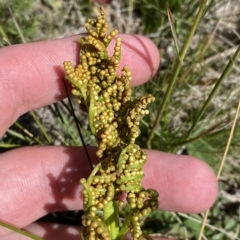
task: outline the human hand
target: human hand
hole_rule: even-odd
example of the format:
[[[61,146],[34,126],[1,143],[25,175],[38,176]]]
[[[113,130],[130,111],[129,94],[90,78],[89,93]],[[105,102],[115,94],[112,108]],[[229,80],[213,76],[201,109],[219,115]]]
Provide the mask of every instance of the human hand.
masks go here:
[[[1,154],[0,163],[0,221],[25,229],[47,240],[58,239],[79,239],[79,230],[75,227],[45,223],[32,223],[49,212],[82,209],[81,186],[79,182],[80,178],[88,176],[91,170],[88,163],[83,149],[78,147],[35,146],[17,149]],[[65,89],[62,80],[64,78],[63,61],[68,60],[76,64],[79,45],[75,37],[6,47],[0,50],[0,109],[1,113],[0,124],[0,133],[1,137],[13,122],[21,115],[29,111],[50,104],[66,97]],[[175,155],[157,151],[147,150],[147,162],[144,168],[146,175],[143,181],[143,186],[147,188],[155,188],[159,193],[160,209],[189,213],[197,213],[208,209],[214,202],[217,192],[217,180],[211,168],[203,162],[195,158],[188,156]],[[134,35],[121,35],[123,44],[122,49],[122,56],[120,69],[123,64],[127,64],[132,72],[132,85],[136,86],[145,82],[151,78],[157,70],[159,63],[158,50],[149,39]],[[28,239],[23,236],[12,232],[0,226],[0,233],[1,239]],[[95,158],[94,149],[90,149],[91,158]],[[113,42],[110,46],[110,53],[113,49]]]

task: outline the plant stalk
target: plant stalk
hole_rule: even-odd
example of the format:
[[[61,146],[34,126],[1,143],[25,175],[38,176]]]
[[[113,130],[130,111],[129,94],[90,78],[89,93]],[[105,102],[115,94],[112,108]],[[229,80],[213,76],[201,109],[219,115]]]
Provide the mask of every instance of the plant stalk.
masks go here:
[[[206,6],[207,0],[202,0],[197,14],[194,22],[188,34],[187,38],[178,58],[177,57],[177,61],[174,66],[174,72],[169,85],[168,86],[167,90],[164,96],[160,107],[152,128],[149,135],[147,142],[147,146],[150,150],[151,148],[151,141],[154,135],[154,132],[162,117],[162,115],[166,107],[168,101],[172,92],[182,65],[182,63],[184,59],[188,49],[193,36],[195,32],[203,14]]]

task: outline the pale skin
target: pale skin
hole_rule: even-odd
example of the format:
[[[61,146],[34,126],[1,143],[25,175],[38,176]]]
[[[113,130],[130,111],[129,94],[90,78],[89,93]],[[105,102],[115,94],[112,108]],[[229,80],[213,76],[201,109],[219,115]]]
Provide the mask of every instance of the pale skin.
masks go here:
[[[46,240],[59,239],[67,239],[72,240],[79,239],[79,230],[75,227],[33,222],[50,212],[65,210],[73,210],[82,209],[81,186],[78,180],[83,177],[87,177],[90,172],[90,168],[86,159],[83,149],[75,147],[34,146],[16,149],[0,155],[0,221],[25,229]],[[43,42],[32,43],[12,46],[0,49],[0,138],[19,116],[27,112],[50,104],[66,97],[65,90],[62,81],[64,74],[62,65],[63,61],[68,60],[76,64],[79,50],[79,46],[76,40],[79,36]],[[155,188],[159,193],[160,209],[189,213],[198,213],[207,210],[215,201],[218,187],[216,178],[211,168],[200,160],[190,156],[175,155],[157,151],[147,150],[147,162],[144,169],[146,175],[142,184],[147,188]],[[121,66],[126,63],[132,71],[132,86],[140,85],[147,81],[155,74],[160,62],[158,50],[149,39],[135,35],[119,35],[123,40]],[[12,233],[0,226],[0,239],[16,240],[29,239],[18,234]],[[94,158],[94,149],[89,148],[90,154]],[[113,44],[111,44],[108,52],[112,52]]]

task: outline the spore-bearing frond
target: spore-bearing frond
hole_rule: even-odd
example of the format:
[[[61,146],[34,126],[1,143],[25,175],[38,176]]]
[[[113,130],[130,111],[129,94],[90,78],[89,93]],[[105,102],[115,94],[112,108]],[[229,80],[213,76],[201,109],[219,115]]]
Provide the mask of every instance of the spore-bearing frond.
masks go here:
[[[90,175],[87,179],[81,179],[84,207],[85,214],[83,218],[83,239],[89,240],[98,239],[121,239],[117,237],[123,236],[128,232],[124,231],[127,227],[131,233],[134,240],[143,239],[143,234],[141,230],[140,223],[141,219],[153,210],[157,209],[158,205],[158,193],[154,190],[150,189],[146,189],[142,186],[141,181],[144,176],[143,167],[146,161],[146,153],[134,142],[140,133],[139,124],[142,117],[149,113],[146,109],[147,105],[155,99],[151,94],[131,100],[132,92],[130,82],[132,77],[130,69],[126,66],[123,67],[121,76],[117,76],[117,71],[120,62],[122,42],[120,38],[116,38],[113,56],[108,56],[107,47],[113,38],[117,35],[118,31],[114,30],[107,35],[108,24],[105,19],[105,12],[103,8],[100,8],[100,16],[95,20],[87,20],[85,25],[88,32],[88,35],[79,39],[81,45],[80,56],[80,63],[75,67],[68,61],[64,62],[64,68],[66,73],[66,77],[73,87],[72,94],[78,97],[78,101],[81,109],[88,113],[90,126],[91,130],[98,142],[98,149],[96,153],[99,159],[99,163],[95,167]],[[114,218],[110,222],[108,214],[112,211],[111,207],[113,206],[116,215],[119,207],[123,204],[120,197],[122,193],[126,193],[126,201],[131,209],[128,217],[119,228],[119,219]]]

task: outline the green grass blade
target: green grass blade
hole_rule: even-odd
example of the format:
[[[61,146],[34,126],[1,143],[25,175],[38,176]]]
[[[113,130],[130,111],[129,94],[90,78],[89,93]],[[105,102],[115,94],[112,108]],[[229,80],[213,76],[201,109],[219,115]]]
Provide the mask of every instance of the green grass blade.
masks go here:
[[[217,177],[218,181],[220,177],[223,169],[223,167],[226,161],[226,157],[230,146],[230,144],[232,140],[233,134],[236,126],[237,120],[239,116],[240,108],[240,102],[239,100],[238,105],[234,119],[229,136],[227,144],[222,158],[221,163],[219,167],[217,175]],[[205,227],[210,210],[208,209],[205,214],[203,220],[200,232],[198,238],[198,240],[201,240],[202,238]]]
[[[7,5],[7,7],[12,18],[15,26],[23,43],[26,43],[26,40],[17,21],[8,3],[6,3]]]
[[[4,149],[11,148],[9,149],[13,148],[16,148],[22,146],[18,144],[1,143],[0,144],[0,148],[6,148]]]
[[[233,56],[229,61],[221,75],[208,97],[200,111],[200,112],[197,118],[192,126],[190,130],[189,135],[193,132],[192,131],[201,118],[205,112],[211,101],[213,97],[216,93],[226,76],[227,76],[232,69],[235,63],[237,58],[239,57],[240,51],[240,45],[239,45],[235,52]]]
[[[194,22],[188,34],[185,42],[183,46],[183,47],[174,67],[173,74],[172,78],[171,79],[166,92],[163,99],[156,118],[154,122],[153,126],[151,130],[147,141],[147,145],[150,150],[151,146],[151,141],[154,135],[154,132],[156,127],[159,123],[159,122],[162,117],[164,111],[169,100],[175,84],[179,73],[181,68],[182,63],[185,57],[187,51],[189,47],[190,43],[199,23],[203,14],[206,4],[207,0],[202,0],[197,14]]]
[[[11,45],[11,43],[6,34],[4,30],[0,24],[0,33],[2,36],[4,41],[6,41],[8,45]]]
[[[10,129],[8,129],[7,132],[8,133],[13,136],[19,139],[24,140],[25,140],[25,138],[22,134]]]
[[[17,122],[15,122],[14,125],[21,130],[22,130],[25,135],[31,139],[35,141],[34,142],[39,144],[41,145],[44,143],[41,140],[36,137],[25,128],[19,123]],[[27,138],[23,137],[23,135],[19,133],[17,133],[17,132],[10,129],[9,128],[7,132],[9,132],[13,135],[14,134],[17,136],[22,136],[22,138],[19,138],[24,140]]]
[[[38,240],[43,240],[42,238],[38,237],[33,234],[23,230],[17,228],[8,224],[4,223],[0,221],[0,226],[4,227],[5,228],[9,229],[15,232],[16,233],[18,233],[27,237],[31,239]]]
[[[43,126],[40,122],[34,111],[30,111],[30,114],[34,119],[41,131],[43,135],[49,144],[52,144],[53,143],[51,139],[47,133]]]
[[[171,12],[169,5],[167,3],[167,13],[170,26],[174,42],[174,45],[178,56],[179,58],[179,46],[177,38],[176,30],[174,24]]]

